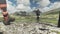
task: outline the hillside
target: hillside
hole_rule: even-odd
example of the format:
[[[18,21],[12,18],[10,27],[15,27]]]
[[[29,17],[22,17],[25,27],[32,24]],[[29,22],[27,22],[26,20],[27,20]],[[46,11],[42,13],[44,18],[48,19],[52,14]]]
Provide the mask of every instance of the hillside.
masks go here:
[[[56,9],[46,12],[41,14],[41,21],[44,22],[56,24],[58,23],[59,12],[60,10],[59,11],[60,8],[57,9]]]
[[[43,13],[46,14],[48,15],[49,14],[59,14],[60,10],[60,8],[52,10],[51,10],[47,12]]]

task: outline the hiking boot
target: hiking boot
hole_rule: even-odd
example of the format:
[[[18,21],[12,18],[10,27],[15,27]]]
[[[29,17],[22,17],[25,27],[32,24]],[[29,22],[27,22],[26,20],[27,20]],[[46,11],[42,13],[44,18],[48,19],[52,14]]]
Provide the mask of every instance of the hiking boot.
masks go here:
[[[7,21],[3,21],[4,25],[10,25],[10,23],[8,19]]]
[[[9,18],[6,22],[4,19],[3,23],[6,25],[10,25],[12,23],[9,23],[15,21],[15,18]]]

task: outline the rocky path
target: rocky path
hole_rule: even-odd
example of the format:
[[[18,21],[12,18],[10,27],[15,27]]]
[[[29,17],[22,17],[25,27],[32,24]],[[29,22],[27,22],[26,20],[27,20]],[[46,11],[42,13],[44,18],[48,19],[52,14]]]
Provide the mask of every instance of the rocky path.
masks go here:
[[[24,23],[26,22],[22,23],[18,22],[20,23],[13,23],[10,25],[5,26],[1,21],[0,23],[0,32],[3,32],[3,34],[58,34],[59,31],[60,33],[60,28],[50,26],[38,23]]]

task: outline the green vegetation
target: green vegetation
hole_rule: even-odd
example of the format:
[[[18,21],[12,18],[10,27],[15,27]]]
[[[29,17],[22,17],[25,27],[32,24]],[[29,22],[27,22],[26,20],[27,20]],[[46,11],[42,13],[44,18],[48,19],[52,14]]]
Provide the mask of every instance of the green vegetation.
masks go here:
[[[40,18],[40,22],[50,23],[57,24],[58,23],[59,11],[53,11],[49,12],[41,13]],[[18,15],[20,16],[13,14],[15,15],[11,15],[12,18],[13,16],[16,20],[13,22],[28,22],[26,23],[30,22],[29,23],[33,22],[31,23],[36,22],[36,17],[34,13],[33,13],[29,16],[22,16]],[[4,20],[2,19],[4,18],[0,17],[0,21]],[[2,16],[1,13],[0,15]]]
[[[51,23],[56,24],[58,23],[58,20],[59,14],[51,14],[49,15],[42,15],[41,18],[41,22]]]
[[[0,21],[3,21],[3,17],[0,17]]]
[[[50,31],[53,32],[57,32],[55,33],[60,34],[60,32],[52,30]]]
[[[40,22],[50,23],[57,24],[58,24],[59,11],[53,11],[55,12],[52,11],[50,12],[41,13],[40,18]],[[36,16],[33,14],[29,15],[31,16],[20,16],[14,15],[15,19],[16,19],[15,22],[36,22]]]
[[[30,16],[14,16],[16,15],[12,16],[16,19],[15,22],[30,22],[28,23],[32,22],[36,22],[36,19],[34,17]]]
[[[60,34],[60,32],[57,33]]]

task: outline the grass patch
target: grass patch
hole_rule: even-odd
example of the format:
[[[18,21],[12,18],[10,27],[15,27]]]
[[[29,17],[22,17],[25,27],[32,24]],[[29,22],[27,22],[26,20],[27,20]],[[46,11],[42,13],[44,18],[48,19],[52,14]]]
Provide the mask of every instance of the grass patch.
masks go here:
[[[41,22],[51,23],[56,24],[58,23],[58,20],[59,14],[46,14],[48,15],[44,14],[41,14],[40,21]],[[15,21],[13,22],[36,22],[36,15],[34,18],[34,15],[28,16],[21,16],[11,15],[11,17],[15,18]],[[2,19],[4,18],[0,17],[0,21],[4,20]]]
[[[42,14],[40,18],[41,18],[40,21],[43,22],[49,23],[58,24],[58,20],[59,14],[53,14],[55,15],[51,14],[47,15]]]
[[[60,32],[57,33],[60,34]]]
[[[0,21],[3,21],[3,17],[0,17]]]

